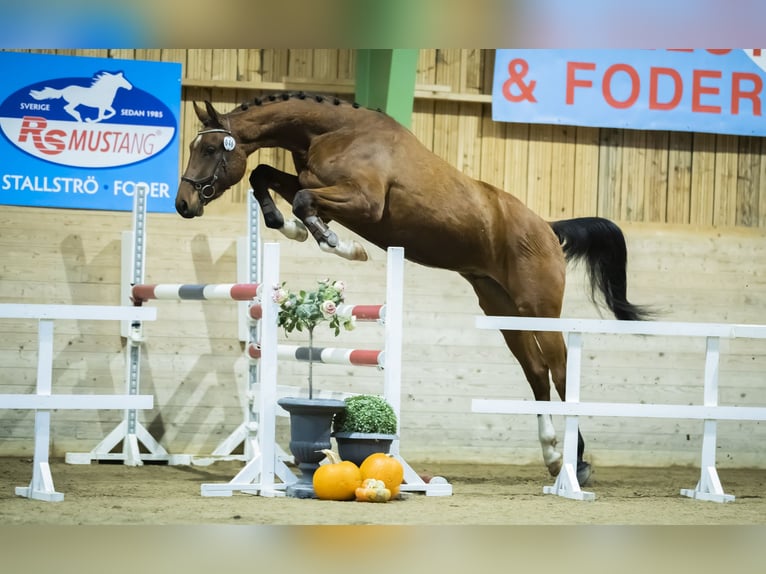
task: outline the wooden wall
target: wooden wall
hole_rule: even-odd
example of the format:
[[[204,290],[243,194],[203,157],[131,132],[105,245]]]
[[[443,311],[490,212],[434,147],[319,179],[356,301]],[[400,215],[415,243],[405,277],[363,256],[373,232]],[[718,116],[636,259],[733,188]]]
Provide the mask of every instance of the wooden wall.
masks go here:
[[[412,130],[429,148],[469,174],[504,187],[547,218],[597,214],[618,220],[625,229],[630,249],[629,294],[632,301],[657,305],[666,319],[766,323],[766,166],[764,138],[492,123],[489,103],[493,54],[483,50],[421,50]],[[480,312],[468,285],[456,275],[406,264],[402,453],[411,461],[438,460],[541,463],[534,417],[471,414],[471,398],[530,398],[531,392],[498,335],[473,329],[473,317]],[[154,394],[157,408],[140,416],[171,453],[207,454],[242,421],[247,366],[237,339],[235,306],[227,303],[157,302],[159,321],[147,324],[146,359],[142,366],[142,391]],[[120,232],[131,227],[129,214],[5,207],[0,216],[0,302],[119,304]],[[183,62],[182,166],[186,160],[186,143],[198,127],[190,102],[208,99],[223,110],[265,91],[288,89],[329,92],[353,99],[354,51],[348,50],[103,50],[78,54]],[[703,342],[667,339],[594,337],[586,340],[584,399],[690,404],[702,401]],[[235,275],[235,241],[245,233],[244,183],[211,206],[203,219],[187,221],[173,215],[151,214],[148,225],[147,282],[233,282]],[[581,422],[595,464],[698,464],[701,426],[700,422],[586,418]],[[54,387],[59,392],[115,392],[123,390],[123,347],[116,325],[82,322],[57,323]],[[281,241],[283,278],[296,287],[310,286],[324,275],[347,281],[351,303],[380,302],[385,288],[385,254],[371,246],[368,264],[351,263],[320,252],[313,243],[295,244],[265,230],[264,239]],[[726,404],[766,405],[766,349],[760,344],[737,340],[724,345],[720,396]],[[35,387],[36,325],[22,321],[0,321],[0,391],[27,392]],[[120,420],[119,412],[57,412],[53,418],[53,452],[90,450]],[[720,423],[719,459],[722,466],[766,466],[764,424]],[[378,392],[383,379],[376,370],[319,365],[314,372],[321,387],[341,392]],[[33,414],[27,411],[0,411],[0,456],[31,453]],[[598,317],[587,297],[580,268],[570,270],[565,316]],[[365,325],[326,343],[373,348],[380,343],[380,327]],[[306,365],[280,363],[280,384],[304,386]],[[290,168],[282,151],[264,149],[250,160]],[[286,422],[280,418],[280,438],[284,439]]]
[[[550,219],[594,214],[622,221],[766,228],[766,142],[765,138],[695,133],[492,122],[491,115],[491,93],[494,58],[493,50],[427,49],[420,51],[412,129],[425,145],[471,176],[488,181],[518,196],[537,212]],[[225,111],[254,96],[277,90],[303,90],[331,93],[353,100],[355,59],[354,50],[344,49],[150,50],[63,50],[59,53],[180,62],[183,66],[182,142],[187,142],[199,126],[190,102],[208,99]],[[250,159],[253,165],[266,160],[290,170],[283,152],[265,150]],[[246,182],[223,200],[242,204],[246,190]],[[181,164],[185,165],[187,157],[184,143]]]

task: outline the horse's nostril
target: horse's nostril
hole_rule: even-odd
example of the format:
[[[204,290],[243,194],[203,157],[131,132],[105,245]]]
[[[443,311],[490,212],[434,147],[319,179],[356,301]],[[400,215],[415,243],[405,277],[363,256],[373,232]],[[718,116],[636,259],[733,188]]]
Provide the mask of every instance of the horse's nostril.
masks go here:
[[[177,211],[181,216],[185,217],[189,217],[189,208],[187,202],[184,200],[181,200],[177,201],[176,206]]]

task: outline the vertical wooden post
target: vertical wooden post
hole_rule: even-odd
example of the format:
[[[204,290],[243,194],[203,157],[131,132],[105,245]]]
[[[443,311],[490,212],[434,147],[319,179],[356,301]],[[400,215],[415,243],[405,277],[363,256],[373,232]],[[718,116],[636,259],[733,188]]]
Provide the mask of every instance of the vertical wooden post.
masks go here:
[[[361,49],[357,51],[355,100],[366,107],[380,108],[407,128],[411,126],[418,55],[418,49]]]

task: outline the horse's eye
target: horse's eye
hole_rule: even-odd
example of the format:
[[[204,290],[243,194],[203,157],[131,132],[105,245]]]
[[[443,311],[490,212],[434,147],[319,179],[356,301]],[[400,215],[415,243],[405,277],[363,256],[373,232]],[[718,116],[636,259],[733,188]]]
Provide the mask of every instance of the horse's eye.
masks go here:
[[[204,150],[204,154],[207,156],[213,155],[215,153],[216,149],[214,146],[206,146]]]

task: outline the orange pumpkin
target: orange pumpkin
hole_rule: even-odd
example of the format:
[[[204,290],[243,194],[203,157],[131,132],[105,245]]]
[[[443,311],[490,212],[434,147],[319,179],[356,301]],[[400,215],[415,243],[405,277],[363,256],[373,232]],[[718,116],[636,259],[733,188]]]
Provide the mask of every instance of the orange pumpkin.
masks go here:
[[[328,449],[321,451],[328,457],[329,463],[320,465],[313,475],[313,486],[315,494],[319,499],[340,501],[353,500],[356,494],[356,489],[360,487],[362,483],[361,471],[355,464],[349,461],[341,461],[336,453]]]
[[[404,471],[401,463],[391,455],[383,453],[374,453],[366,458],[360,466],[361,474],[363,481],[370,478],[382,481],[390,492],[392,498],[399,494],[400,486],[402,484]]]

